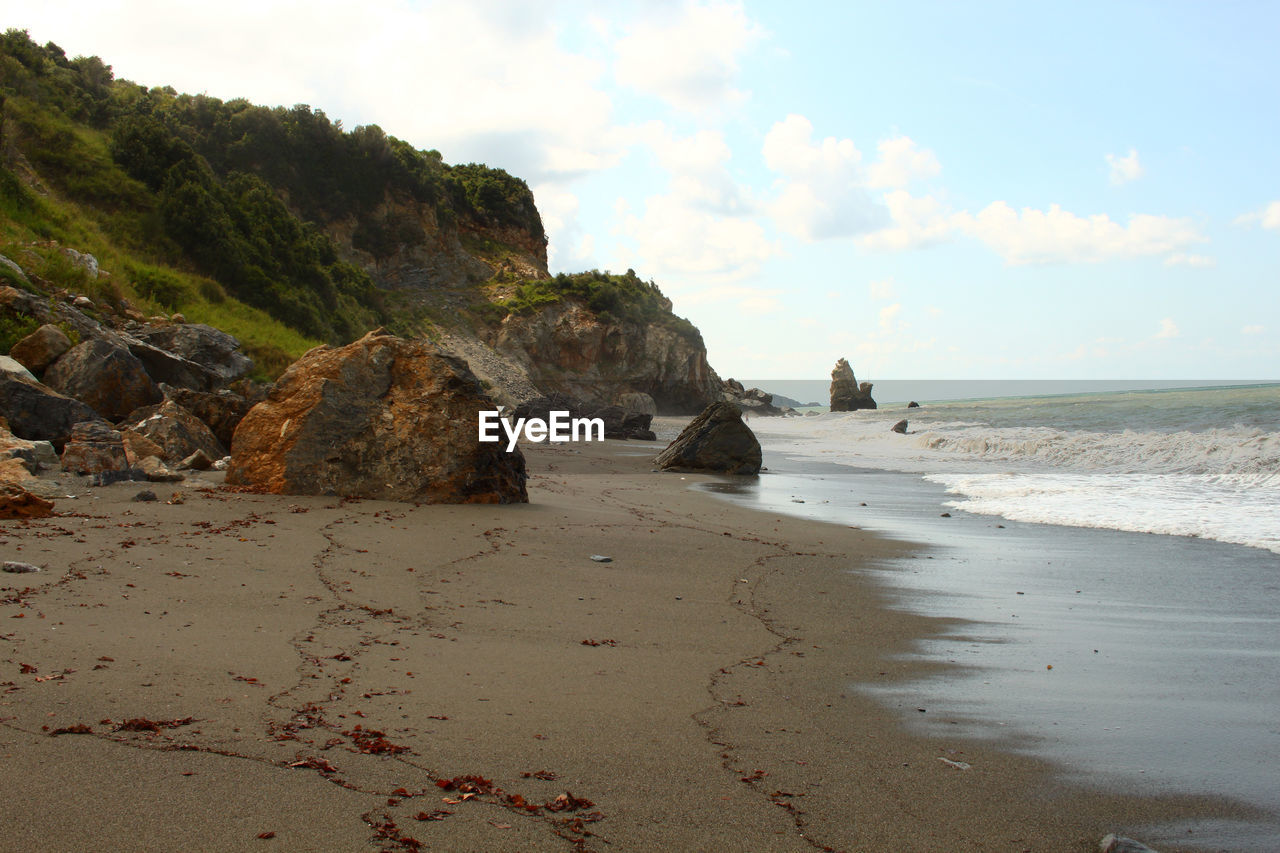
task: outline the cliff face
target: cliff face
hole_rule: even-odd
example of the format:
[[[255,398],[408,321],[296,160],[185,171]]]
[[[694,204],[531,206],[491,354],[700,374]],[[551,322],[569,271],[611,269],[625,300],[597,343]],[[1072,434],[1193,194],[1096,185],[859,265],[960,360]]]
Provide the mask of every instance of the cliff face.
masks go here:
[[[547,278],[546,239],[532,229],[506,224],[442,223],[438,207],[389,188],[378,206],[360,216],[350,215],[329,222],[324,226],[344,257],[366,269],[379,286],[394,288],[451,288],[488,281],[499,274],[528,278]]]
[[[495,351],[520,365],[531,381],[543,393],[562,392],[599,406],[614,404],[621,393],[640,392],[650,394],[663,414],[691,414],[699,412],[710,402],[718,398],[721,381],[709,364],[701,337],[657,322],[639,323],[607,318],[576,302],[564,301],[528,314],[509,315],[486,338]]]

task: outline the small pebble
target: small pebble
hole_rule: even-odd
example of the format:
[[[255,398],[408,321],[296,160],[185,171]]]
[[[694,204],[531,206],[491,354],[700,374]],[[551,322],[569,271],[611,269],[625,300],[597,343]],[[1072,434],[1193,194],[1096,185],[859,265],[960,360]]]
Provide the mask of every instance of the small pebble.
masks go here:
[[[608,556],[596,554],[597,555],[591,555],[590,559],[596,562],[601,563],[607,563],[612,562],[612,558]]]

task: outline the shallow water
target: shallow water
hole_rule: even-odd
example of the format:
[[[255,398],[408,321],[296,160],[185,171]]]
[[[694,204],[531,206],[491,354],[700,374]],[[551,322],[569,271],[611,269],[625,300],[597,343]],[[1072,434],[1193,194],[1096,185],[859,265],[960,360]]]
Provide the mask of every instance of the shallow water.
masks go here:
[[[917,475],[858,469],[786,457],[765,441],[767,471],[755,481],[743,478],[705,488],[755,507],[871,529],[927,545],[918,554],[871,569],[903,610],[967,621],[919,644],[912,656],[955,664],[941,675],[889,687],[858,686],[903,709],[909,722],[941,735],[999,738],[1014,748],[1053,760],[1084,781],[1153,793],[1179,792],[1228,796],[1272,813],[1272,818],[1244,825],[1220,824],[1188,836],[1185,827],[1157,828],[1145,839],[1157,846],[1190,839],[1232,850],[1275,850],[1280,834],[1280,608],[1280,557],[1270,551],[1191,538],[1018,522],[951,509],[944,488]]]

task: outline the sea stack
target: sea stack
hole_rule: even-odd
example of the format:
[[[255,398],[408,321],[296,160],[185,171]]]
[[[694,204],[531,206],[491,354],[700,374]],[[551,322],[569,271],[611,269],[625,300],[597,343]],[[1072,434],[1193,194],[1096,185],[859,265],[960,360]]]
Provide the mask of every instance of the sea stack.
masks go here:
[[[840,358],[833,369],[830,390],[830,412],[844,412],[862,409],[876,409],[877,405],[871,396],[872,383],[858,383],[850,365],[845,358]]]

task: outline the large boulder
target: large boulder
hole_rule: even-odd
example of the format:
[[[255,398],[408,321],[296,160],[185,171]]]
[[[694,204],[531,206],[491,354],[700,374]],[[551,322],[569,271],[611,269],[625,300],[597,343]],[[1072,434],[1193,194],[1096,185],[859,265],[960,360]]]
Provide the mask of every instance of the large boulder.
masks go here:
[[[225,449],[207,425],[193,414],[171,400],[166,400],[158,405],[145,407],[132,412],[124,425],[124,430],[146,438],[162,449],[161,457],[164,461],[177,463],[199,449],[211,458],[218,459],[226,455]]]
[[[83,421],[100,419],[99,415],[85,403],[59,393],[39,383],[0,372],[0,415],[6,419],[13,435],[34,441],[49,441],[60,450],[69,437],[74,424]]]
[[[254,361],[240,351],[240,342],[232,335],[204,324],[191,324],[181,323],[152,329],[138,333],[137,337],[148,343],[195,363],[209,371],[218,378],[213,386],[202,387],[181,382],[171,383],[204,390],[226,385],[248,374],[254,367]]]
[[[100,338],[85,341],[71,348],[45,371],[44,383],[59,392],[83,401],[104,417],[113,421],[121,419],[137,408],[157,403],[164,398],[140,361],[125,348]]]
[[[122,439],[121,433],[102,421],[87,421],[74,425],[62,455],[62,468],[69,472],[85,475],[99,475],[106,481],[131,479],[131,468]]]
[[[871,396],[872,383],[858,383],[846,358],[840,358],[832,371],[832,380],[830,388],[830,412],[844,412],[862,409],[876,409],[877,405]]]
[[[506,453],[505,443],[479,442],[478,413],[495,407],[463,360],[441,354],[425,341],[408,341],[378,330],[343,348],[319,347],[308,352],[279,378],[266,400],[253,407],[235,431],[227,483],[258,486],[272,493],[323,494],[430,503],[502,503],[527,501],[525,461],[518,449]]]
[[[743,422],[740,411],[735,404],[723,401],[712,404],[690,422],[680,434],[654,461],[664,470],[757,475],[761,467],[762,455],[759,443],[749,427]]]
[[[73,344],[69,337],[58,327],[50,324],[45,324],[14,344],[8,355],[22,364],[34,374],[39,375],[71,348]]]

